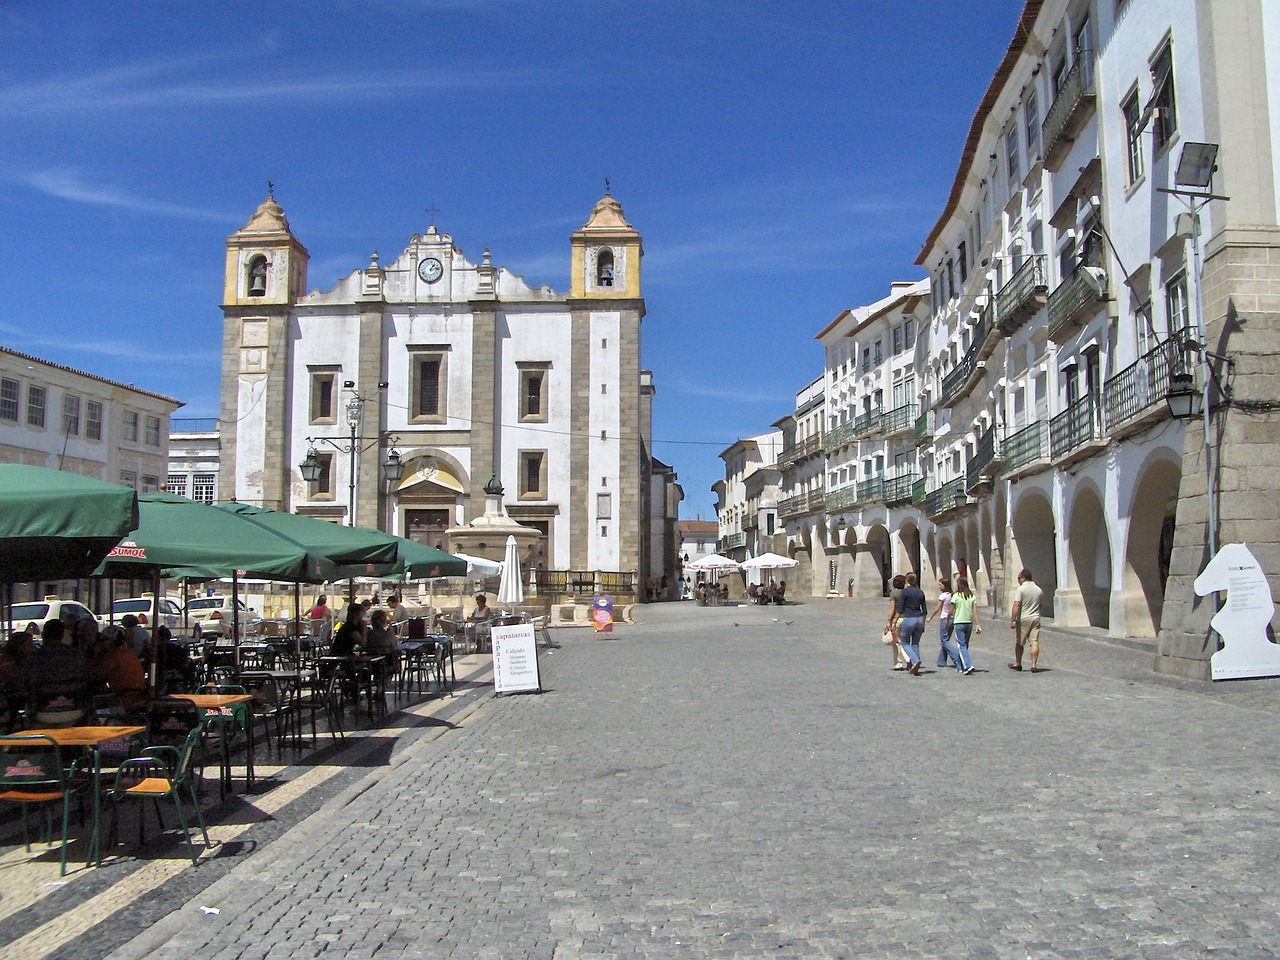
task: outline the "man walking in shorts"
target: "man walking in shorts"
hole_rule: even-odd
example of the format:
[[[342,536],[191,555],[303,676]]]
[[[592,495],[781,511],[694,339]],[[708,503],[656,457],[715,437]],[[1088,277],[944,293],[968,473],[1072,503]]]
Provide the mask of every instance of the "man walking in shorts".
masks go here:
[[[1007,666],[1014,671],[1021,671],[1024,647],[1029,648],[1031,673],[1039,672],[1037,665],[1039,650],[1039,639],[1041,626],[1040,613],[1043,591],[1034,581],[1030,570],[1024,568],[1018,575],[1019,585],[1011,613],[1010,628],[1015,630],[1015,660]]]

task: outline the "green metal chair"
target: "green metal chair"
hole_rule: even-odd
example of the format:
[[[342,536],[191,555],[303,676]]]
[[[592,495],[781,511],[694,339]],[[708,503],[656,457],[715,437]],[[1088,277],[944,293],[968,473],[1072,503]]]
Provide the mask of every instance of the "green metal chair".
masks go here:
[[[118,768],[114,784],[107,797],[117,803],[113,820],[112,838],[114,842],[119,816],[119,803],[131,798],[153,801],[161,831],[164,827],[159,800],[167,797],[173,799],[193,866],[199,863],[183,808],[182,788],[189,793],[203,837],[206,850],[212,846],[197,795],[195,780],[195,753],[200,744],[202,731],[196,727],[190,731],[181,747],[159,746],[147,748],[143,756],[126,760]],[[139,847],[143,845],[145,838],[145,806],[139,813]]]
[[[69,768],[64,768],[60,748],[54,739],[45,735],[13,734],[0,741],[0,800],[22,804],[24,840],[27,851],[31,849],[27,815],[29,805],[42,805],[46,812],[46,835],[52,843],[52,807],[60,801],[62,806],[60,875],[65,876],[68,826],[71,797],[91,782],[77,776],[81,759],[74,760]],[[88,847],[91,856],[97,842],[97,823]]]

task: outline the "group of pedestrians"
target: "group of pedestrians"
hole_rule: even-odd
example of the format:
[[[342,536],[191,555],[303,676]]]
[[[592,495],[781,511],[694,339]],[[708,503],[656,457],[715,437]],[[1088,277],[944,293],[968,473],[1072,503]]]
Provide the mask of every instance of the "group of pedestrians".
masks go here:
[[[927,624],[939,618],[939,648],[936,665],[940,669],[951,666],[962,675],[972,675],[976,670],[969,648],[971,637],[982,632],[975,596],[966,577],[956,577],[954,591],[950,578],[941,577],[938,582],[937,604],[931,613],[927,612],[929,602],[914,572],[893,578],[884,641],[891,646],[894,658],[893,670],[919,675],[922,667],[921,642]],[[1018,577],[1019,586],[1011,611],[1010,628],[1015,631],[1015,660],[1008,664],[1009,670],[1022,671],[1024,652],[1030,653],[1030,672],[1038,673],[1041,591],[1029,570],[1023,568]]]

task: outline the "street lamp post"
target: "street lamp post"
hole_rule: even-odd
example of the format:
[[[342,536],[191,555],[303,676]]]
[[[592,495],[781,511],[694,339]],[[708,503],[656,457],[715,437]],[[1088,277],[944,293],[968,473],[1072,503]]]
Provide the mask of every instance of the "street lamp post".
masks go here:
[[[364,403],[368,399],[355,392],[355,381],[344,381],[343,388],[352,391],[346,406],[346,414],[350,432],[348,440],[325,437],[307,437],[308,453],[298,468],[305,482],[313,483],[320,479],[323,469],[316,448],[316,443],[324,443],[338,451],[349,455],[349,526],[356,527],[356,469],[358,456],[375,447],[387,444],[390,448],[386,458],[380,465],[380,475],[382,480],[389,483],[396,483],[403,475],[403,464],[399,453],[395,448],[400,439],[389,432],[380,431],[374,437],[367,437],[360,434]],[[380,382],[377,387],[383,391],[388,384]]]

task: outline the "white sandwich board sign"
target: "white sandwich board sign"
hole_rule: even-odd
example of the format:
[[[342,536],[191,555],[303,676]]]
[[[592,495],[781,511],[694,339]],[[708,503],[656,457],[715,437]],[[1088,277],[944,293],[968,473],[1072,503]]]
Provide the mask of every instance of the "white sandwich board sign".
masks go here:
[[[541,692],[541,687],[534,629],[532,623],[491,627],[491,636],[494,670],[495,694],[519,692]]]

